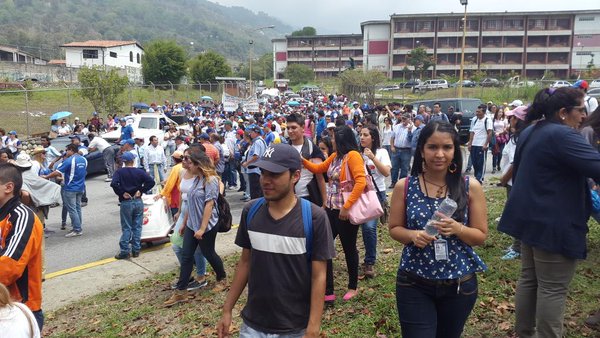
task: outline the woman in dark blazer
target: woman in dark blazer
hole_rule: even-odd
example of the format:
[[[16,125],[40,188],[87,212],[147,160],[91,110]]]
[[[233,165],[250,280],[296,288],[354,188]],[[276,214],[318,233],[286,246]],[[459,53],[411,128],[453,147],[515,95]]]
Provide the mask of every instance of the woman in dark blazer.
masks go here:
[[[537,122],[523,131],[518,141],[514,162],[513,187],[500,221],[499,230],[522,241],[521,257],[522,263],[521,273],[517,286],[515,301],[516,305],[516,332],[519,337],[562,337],[565,303],[569,285],[574,275],[577,260],[586,258],[586,235],[588,231],[587,223],[591,212],[591,205],[589,189],[586,181],[588,177],[600,182],[600,154],[576,131],[585,116],[582,92],[572,88],[547,89],[539,91],[527,112],[526,122]]]

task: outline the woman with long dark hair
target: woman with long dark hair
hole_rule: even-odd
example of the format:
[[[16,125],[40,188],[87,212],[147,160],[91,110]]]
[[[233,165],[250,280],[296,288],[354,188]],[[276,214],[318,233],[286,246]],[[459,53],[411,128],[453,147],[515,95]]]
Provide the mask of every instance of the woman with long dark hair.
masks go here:
[[[495,137],[496,141],[495,145],[492,150],[492,173],[494,173],[501,170],[500,165],[503,149],[509,138],[508,127],[509,127],[508,120],[507,120],[503,109],[499,109],[493,104],[494,111],[493,124],[493,133],[492,137]]]
[[[386,193],[386,189],[385,178],[389,176],[391,171],[391,161],[389,156],[387,150],[381,147],[379,131],[375,125],[368,124],[360,130],[360,146],[366,163],[367,173],[371,176],[376,187],[378,198],[383,208],[387,198]],[[365,254],[363,266],[363,275],[371,279],[375,274],[374,267],[376,259],[377,247],[377,226],[379,222],[377,218],[362,224],[362,235],[365,248]]]
[[[335,127],[332,143],[334,151],[324,162],[317,164],[303,159],[303,164],[307,169],[316,174],[326,172],[328,177],[328,188],[326,204],[326,210],[332,229],[334,240],[339,234],[345,257],[348,273],[348,290],[342,299],[349,300],[357,295],[359,257],[356,245],[358,230],[359,226],[353,224],[348,220],[349,210],[363,192],[366,185],[366,176],[363,158],[359,151],[355,136],[352,129],[345,125]],[[327,273],[325,303],[333,304],[335,299],[332,260],[327,261]],[[345,189],[343,183],[350,180],[354,182],[350,197],[344,201],[342,195],[342,190]]]
[[[476,273],[484,271],[487,267],[471,247],[483,244],[487,236],[487,209],[482,187],[478,181],[462,176],[462,158],[459,136],[451,124],[440,121],[433,121],[426,125],[421,132],[414,157],[411,175],[396,184],[391,200],[389,228],[390,236],[404,245],[397,276],[396,289],[397,308],[403,337],[460,337],[465,323],[476,301],[478,288]],[[440,221],[432,221],[440,234],[433,237],[424,231],[425,226],[434,215],[438,207],[447,196],[457,203],[457,209],[451,218],[437,213]]]
[[[516,334],[521,337],[562,337],[565,305],[569,286],[575,273],[578,260],[586,258],[587,252],[586,244],[587,224],[591,211],[591,203],[587,177],[600,183],[600,155],[577,130],[585,116],[584,93],[574,88],[565,87],[556,89],[548,88],[539,91],[527,111],[526,123],[537,122],[524,130],[519,137],[513,165],[513,186],[498,227],[500,231],[521,240],[521,273],[517,286],[515,300]]]

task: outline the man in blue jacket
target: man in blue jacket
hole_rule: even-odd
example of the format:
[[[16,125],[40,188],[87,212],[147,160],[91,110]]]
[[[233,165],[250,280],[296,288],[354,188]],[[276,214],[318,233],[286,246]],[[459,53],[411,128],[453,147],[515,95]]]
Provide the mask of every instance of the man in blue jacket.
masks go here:
[[[85,179],[87,172],[87,160],[79,154],[78,146],[72,143],[66,146],[65,154],[65,158],[56,170],[48,175],[43,177],[49,179],[63,175],[64,181],[64,186],[63,203],[66,207],[72,222],[73,229],[64,237],[74,237],[82,235],[82,222],[81,203],[85,188]]]
[[[155,184],[154,179],[142,169],[134,167],[134,162],[136,155],[130,152],[126,152],[121,156],[125,166],[117,170],[114,174],[112,179],[111,186],[119,198],[120,206],[120,218],[122,231],[122,235],[119,242],[120,252],[114,257],[117,259],[125,259],[130,257],[130,252],[133,257],[138,257],[141,249],[141,235],[144,205],[141,198],[142,194],[152,189]]]

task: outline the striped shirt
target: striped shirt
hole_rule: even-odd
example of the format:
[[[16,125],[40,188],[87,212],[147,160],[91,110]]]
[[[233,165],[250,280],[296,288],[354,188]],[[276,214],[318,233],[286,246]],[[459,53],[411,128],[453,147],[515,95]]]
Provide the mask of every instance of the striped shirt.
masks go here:
[[[397,123],[393,128],[392,136],[394,148],[410,148],[411,144],[408,136],[410,132],[408,128],[401,123]]]

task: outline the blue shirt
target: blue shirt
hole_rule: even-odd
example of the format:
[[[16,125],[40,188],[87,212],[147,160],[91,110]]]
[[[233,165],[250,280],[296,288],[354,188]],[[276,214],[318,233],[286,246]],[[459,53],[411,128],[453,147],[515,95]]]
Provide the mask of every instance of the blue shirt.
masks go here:
[[[127,126],[121,128],[121,141],[125,140],[132,139],[133,135],[133,127],[132,129],[131,125],[125,125]]]
[[[414,152],[416,150],[418,141],[420,134],[420,133],[424,127],[424,125],[418,126],[415,130],[410,133],[409,132],[409,137],[411,144],[411,150]]]
[[[265,152],[267,147],[265,141],[259,136],[254,139],[250,148],[248,152],[248,159],[250,160],[255,154],[259,159]],[[253,169],[248,168],[247,171],[248,174],[253,173],[260,174],[260,168],[256,167],[252,168]]]
[[[113,175],[111,183],[113,190],[118,197],[120,201],[124,201],[123,193],[128,192],[132,197],[138,192],[145,193],[154,187],[155,183],[153,179],[142,169],[131,167],[124,167],[117,170]]]
[[[448,237],[440,236],[447,241],[448,249],[448,260],[436,261],[433,242],[421,249],[411,243],[404,247],[400,262],[400,270],[409,272],[424,278],[433,280],[456,279],[477,272],[481,272],[487,269],[486,265],[470,246],[463,242],[457,236],[453,235]],[[423,230],[426,224],[444,198],[437,199],[426,196],[421,190],[418,178],[407,176],[408,191],[406,198],[406,228],[412,230]],[[465,226],[468,226],[468,207],[465,211]],[[468,179],[466,185],[468,195]]]
[[[64,190],[72,192],[84,192],[85,188],[85,179],[87,172],[87,160],[82,156],[75,154],[70,157],[65,159],[59,166],[57,169],[59,171],[63,174],[64,178]]]

